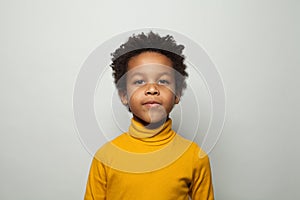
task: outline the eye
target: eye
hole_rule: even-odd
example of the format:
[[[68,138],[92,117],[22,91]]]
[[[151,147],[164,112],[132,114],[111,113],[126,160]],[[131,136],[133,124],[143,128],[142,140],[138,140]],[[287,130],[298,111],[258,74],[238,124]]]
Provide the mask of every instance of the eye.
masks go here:
[[[141,85],[145,83],[145,81],[143,80],[137,80],[133,82],[135,86],[136,85]]]
[[[161,80],[160,81],[159,79],[158,84],[165,85],[169,85],[171,83],[167,80],[163,79]]]

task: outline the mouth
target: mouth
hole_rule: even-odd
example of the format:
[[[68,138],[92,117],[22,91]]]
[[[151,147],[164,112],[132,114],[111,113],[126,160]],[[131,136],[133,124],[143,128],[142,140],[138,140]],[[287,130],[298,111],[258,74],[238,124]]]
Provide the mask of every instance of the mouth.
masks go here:
[[[150,108],[155,107],[157,107],[161,105],[159,102],[155,101],[148,101],[144,103],[143,104],[143,105]]]

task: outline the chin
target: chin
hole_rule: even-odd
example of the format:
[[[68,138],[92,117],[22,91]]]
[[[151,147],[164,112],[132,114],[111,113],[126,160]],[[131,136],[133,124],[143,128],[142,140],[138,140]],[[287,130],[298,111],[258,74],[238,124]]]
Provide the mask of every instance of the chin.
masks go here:
[[[146,118],[142,119],[144,118],[135,118],[139,121],[145,126],[146,126],[154,128],[159,126],[166,122],[166,120],[169,118],[167,117],[162,118],[161,116],[158,118],[150,118],[144,119]]]
[[[148,115],[144,116],[135,116],[136,119],[146,126],[150,125],[151,126],[159,126],[164,123],[165,123],[168,118],[168,114],[167,116],[166,113],[156,112],[149,112]]]
[[[161,117],[151,117],[149,121],[149,124],[161,124],[165,123],[168,118],[168,116],[163,117],[159,116]]]

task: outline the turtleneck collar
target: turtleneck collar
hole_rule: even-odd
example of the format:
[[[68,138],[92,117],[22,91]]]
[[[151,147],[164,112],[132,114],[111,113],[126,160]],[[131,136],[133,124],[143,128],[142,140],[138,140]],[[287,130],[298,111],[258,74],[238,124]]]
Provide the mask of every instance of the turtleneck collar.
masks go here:
[[[169,119],[163,124],[157,128],[153,129],[149,129],[139,122],[134,119],[131,119],[131,124],[129,127],[128,134],[134,138],[135,139],[148,143],[152,143],[155,145],[161,145],[167,143],[173,139],[173,138],[176,134],[172,129],[172,121],[173,120]]]

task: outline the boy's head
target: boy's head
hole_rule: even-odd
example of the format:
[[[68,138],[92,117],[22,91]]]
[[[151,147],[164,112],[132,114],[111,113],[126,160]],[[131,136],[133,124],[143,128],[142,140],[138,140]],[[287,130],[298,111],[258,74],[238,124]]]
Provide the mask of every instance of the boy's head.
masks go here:
[[[147,124],[159,123],[160,122],[167,118],[174,105],[178,103],[183,90],[186,86],[185,78],[188,76],[184,62],[184,56],[182,55],[183,45],[177,45],[172,36],[168,36],[162,37],[150,31],[147,35],[143,33],[130,37],[128,41],[122,45],[112,54],[113,57],[111,66],[113,70],[113,74],[118,91],[123,104],[126,105],[133,114],[136,119]]]

